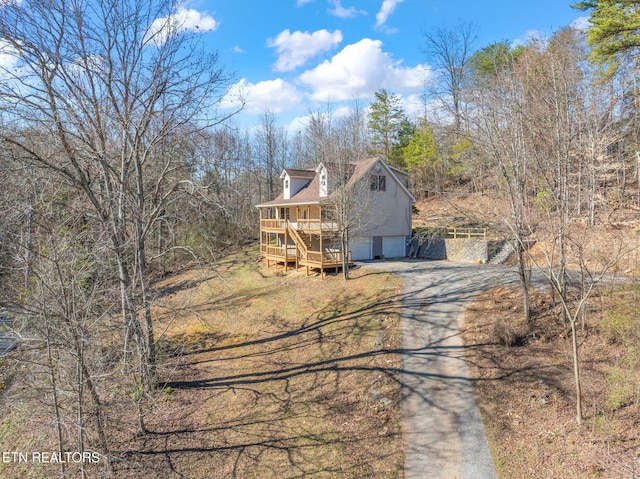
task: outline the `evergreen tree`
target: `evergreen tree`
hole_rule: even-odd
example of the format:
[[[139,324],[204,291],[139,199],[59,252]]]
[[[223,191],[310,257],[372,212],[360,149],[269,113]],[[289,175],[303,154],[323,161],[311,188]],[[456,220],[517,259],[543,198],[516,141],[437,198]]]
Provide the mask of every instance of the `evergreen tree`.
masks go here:
[[[393,151],[400,143],[403,127],[406,128],[407,118],[401,105],[399,96],[383,89],[375,93],[376,101],[370,105],[370,109],[369,128],[371,132],[374,152],[382,155],[392,164],[396,166],[402,166],[402,158],[401,151]]]
[[[439,158],[438,149],[433,132],[427,121],[421,118],[412,136],[410,141],[403,149],[403,154],[406,166],[410,172],[425,168],[431,168],[436,166]]]
[[[527,49],[523,46],[512,47],[507,39],[499,42],[489,44],[474,53],[471,58],[470,63],[473,76],[477,79],[489,79],[494,78],[501,73],[507,72],[516,64],[518,60]]]
[[[588,0],[575,3],[574,8],[585,11],[591,10],[589,21],[591,25],[587,31],[587,42],[593,46],[592,59],[601,64],[612,74],[618,67],[622,56],[640,47],[640,1],[632,0],[621,1],[617,0]]]

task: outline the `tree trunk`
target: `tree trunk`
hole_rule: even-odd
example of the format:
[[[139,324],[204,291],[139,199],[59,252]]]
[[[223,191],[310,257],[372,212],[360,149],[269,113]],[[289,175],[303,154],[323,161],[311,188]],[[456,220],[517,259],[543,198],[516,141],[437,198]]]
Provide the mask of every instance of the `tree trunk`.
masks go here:
[[[580,371],[578,353],[577,335],[576,326],[576,318],[571,319],[572,345],[574,375],[576,394],[576,420],[578,425],[581,425],[583,418],[582,407],[581,388]]]
[[[349,263],[348,252],[349,254],[348,247],[349,242],[348,239],[348,230],[344,230],[341,235],[342,264],[343,274],[343,278],[346,282],[349,278]]]
[[[54,365],[52,350],[50,325],[49,321],[46,317],[44,318],[45,324],[46,343],[47,353],[47,365],[51,382],[53,402],[54,415],[56,423],[56,431],[58,447],[58,450],[62,452],[64,448],[62,429],[61,422],[62,424],[58,393],[58,388],[56,374],[56,368]],[[60,477],[64,479],[66,475],[65,463],[61,460],[60,465]]]
[[[525,320],[528,322],[531,316],[530,308],[529,279],[527,272],[524,255],[524,246],[521,239],[519,239],[516,244],[516,248],[518,265],[518,272],[521,284],[523,297],[523,308]]]

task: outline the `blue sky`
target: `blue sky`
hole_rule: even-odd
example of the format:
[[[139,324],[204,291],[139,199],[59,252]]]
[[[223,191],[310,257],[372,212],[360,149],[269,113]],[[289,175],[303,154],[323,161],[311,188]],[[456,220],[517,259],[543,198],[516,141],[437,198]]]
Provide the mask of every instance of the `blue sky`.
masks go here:
[[[584,17],[584,13],[570,8],[571,1],[555,0],[520,1],[508,0],[479,1],[475,0],[185,0],[182,14],[186,21],[185,26],[201,31],[206,43],[219,52],[222,64],[236,75],[233,92],[242,92],[248,102],[238,121],[243,124],[258,124],[262,113],[267,109],[276,114],[282,124],[295,124],[296,118],[302,118],[310,112],[325,109],[330,102],[334,111],[338,111],[357,97],[368,105],[375,91],[384,88],[402,96],[406,111],[410,113],[418,111],[418,97],[433,75],[421,51],[424,32],[435,27],[453,27],[460,22],[471,22],[476,26],[478,37],[477,48],[499,40],[523,41],[535,31],[547,35]]]

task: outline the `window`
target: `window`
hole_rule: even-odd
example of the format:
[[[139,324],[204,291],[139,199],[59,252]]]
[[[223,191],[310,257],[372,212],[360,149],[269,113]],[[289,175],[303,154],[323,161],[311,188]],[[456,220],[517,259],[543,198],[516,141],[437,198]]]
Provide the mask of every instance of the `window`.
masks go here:
[[[290,218],[290,209],[288,208],[281,208],[280,211],[280,219],[284,219],[289,220]]]
[[[289,188],[289,181],[287,178],[284,182],[284,188],[287,189]]]
[[[386,176],[382,175],[380,176],[378,176],[378,181],[379,191],[386,191]]]
[[[370,189],[373,191],[386,191],[386,176],[384,175],[371,175],[371,180]]]
[[[326,174],[322,174],[321,177],[321,185],[326,185]]]

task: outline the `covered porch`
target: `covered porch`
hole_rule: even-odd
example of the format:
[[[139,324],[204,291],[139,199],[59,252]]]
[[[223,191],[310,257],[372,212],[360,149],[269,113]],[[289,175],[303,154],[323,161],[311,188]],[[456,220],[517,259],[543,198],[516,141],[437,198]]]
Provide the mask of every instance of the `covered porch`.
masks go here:
[[[260,207],[260,249],[262,257],[267,261],[268,266],[275,265],[282,265],[286,271],[290,265],[297,270],[301,267],[305,267],[308,275],[311,269],[319,269],[322,275],[328,269],[337,269],[343,266],[343,255],[337,240],[338,223],[335,219],[333,206],[313,204],[315,205],[298,205],[275,207]],[[347,252],[348,265],[352,263],[350,252]]]

